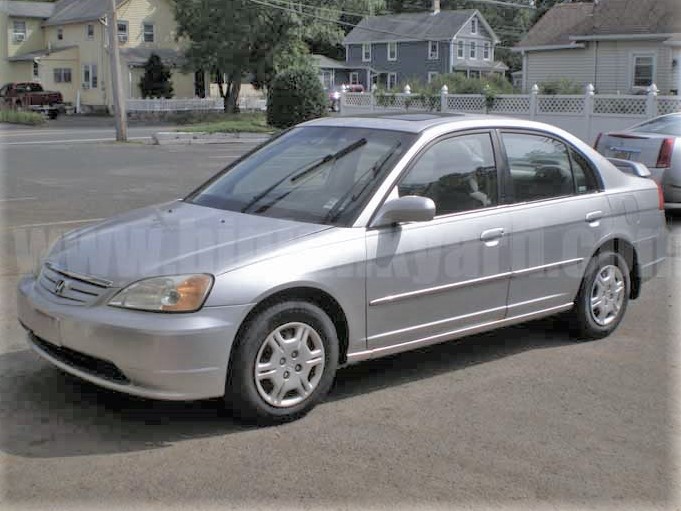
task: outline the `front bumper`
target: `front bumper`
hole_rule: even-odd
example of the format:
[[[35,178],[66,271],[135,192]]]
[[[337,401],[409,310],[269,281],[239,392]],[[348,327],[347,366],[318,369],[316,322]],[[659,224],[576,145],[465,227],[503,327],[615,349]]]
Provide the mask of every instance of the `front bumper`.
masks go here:
[[[29,344],[33,350],[54,365],[69,373],[106,388],[146,398],[169,400],[188,400],[218,397],[224,394],[227,365],[232,344],[238,328],[252,305],[205,307],[198,312],[185,314],[163,314],[123,310],[103,305],[85,307],[55,303],[37,291],[34,277],[26,277],[19,283],[17,295],[19,321],[29,332]]]

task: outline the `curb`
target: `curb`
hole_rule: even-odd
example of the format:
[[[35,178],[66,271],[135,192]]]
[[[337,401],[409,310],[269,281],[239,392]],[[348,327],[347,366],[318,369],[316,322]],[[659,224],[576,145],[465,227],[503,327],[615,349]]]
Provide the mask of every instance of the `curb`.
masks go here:
[[[203,132],[159,132],[152,135],[154,145],[160,145],[183,144],[189,145],[194,144],[211,144],[228,143],[251,142],[264,142],[270,139],[272,135],[265,133],[253,133],[249,132],[233,133],[217,133],[211,134]]]

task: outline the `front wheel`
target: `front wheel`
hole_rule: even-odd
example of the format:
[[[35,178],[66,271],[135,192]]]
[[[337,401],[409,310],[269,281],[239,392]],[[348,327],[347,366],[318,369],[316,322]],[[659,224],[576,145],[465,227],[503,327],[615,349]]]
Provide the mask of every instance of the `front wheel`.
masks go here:
[[[247,421],[265,424],[284,422],[299,418],[309,411],[328,393],[334,378],[338,361],[338,339],[333,323],[321,309],[308,302],[287,301],[272,306],[258,314],[247,326],[237,343],[228,374],[225,398],[232,406],[236,415]]]
[[[608,336],[617,328],[625,313],[628,303],[631,286],[628,265],[622,256],[614,252],[604,251],[595,256],[589,263],[576,300],[571,319],[571,326],[579,339],[598,339]]]

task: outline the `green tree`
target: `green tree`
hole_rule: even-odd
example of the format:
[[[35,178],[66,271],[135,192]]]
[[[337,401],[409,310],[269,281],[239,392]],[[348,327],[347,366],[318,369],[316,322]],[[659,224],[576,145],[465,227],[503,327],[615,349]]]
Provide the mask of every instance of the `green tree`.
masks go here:
[[[139,83],[141,93],[144,98],[171,98],[173,95],[173,88],[171,80],[170,82],[171,72],[169,67],[163,64],[158,54],[152,53],[144,66],[144,74]]]
[[[268,94],[267,121],[269,125],[283,129],[311,119],[324,116],[328,109],[328,102],[320,81],[315,70],[308,68],[290,68],[276,75],[271,84]]]
[[[360,13],[382,8],[384,4],[383,0],[342,0],[334,3],[332,8],[323,0],[308,0],[300,4],[269,0],[265,3],[275,3],[279,8],[249,0],[175,0],[174,4],[179,36],[189,39],[189,47],[186,53],[188,65],[195,68],[212,70],[218,81],[219,89],[227,112],[236,112],[242,80],[247,76],[256,87],[267,86],[277,72],[292,66],[299,67],[309,66],[309,44],[336,46],[342,39],[344,32],[335,22],[343,16],[341,10],[356,10]]]

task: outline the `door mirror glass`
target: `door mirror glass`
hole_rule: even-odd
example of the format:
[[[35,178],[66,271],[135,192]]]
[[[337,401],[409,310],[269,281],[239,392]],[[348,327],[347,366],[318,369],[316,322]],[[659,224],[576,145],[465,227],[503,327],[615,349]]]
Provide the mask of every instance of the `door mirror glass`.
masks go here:
[[[414,196],[406,196],[389,200],[379,209],[376,219],[372,224],[372,227],[376,227],[388,225],[392,225],[405,222],[422,222],[432,220],[435,214],[435,204],[432,199],[426,197]]]

